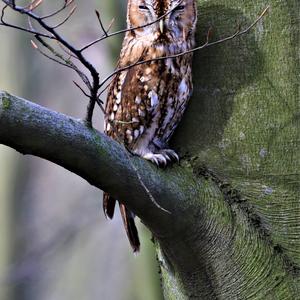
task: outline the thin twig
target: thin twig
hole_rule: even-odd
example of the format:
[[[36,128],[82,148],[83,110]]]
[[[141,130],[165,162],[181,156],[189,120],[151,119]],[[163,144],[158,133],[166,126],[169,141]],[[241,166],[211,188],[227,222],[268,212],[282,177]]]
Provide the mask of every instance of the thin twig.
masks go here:
[[[73,82],[77,88],[79,88],[84,95],[89,98],[90,98],[90,94],[89,96],[84,90],[77,82],[73,80]]]
[[[70,66],[64,62],[60,61],[59,60],[52,57],[40,49],[37,45],[33,40],[31,40],[31,44],[33,47],[35,49],[43,56],[57,63],[66,67],[71,68],[71,66]]]
[[[95,44],[113,36],[128,32],[144,28],[152,25],[159,22],[160,20],[164,18],[170,14],[179,6],[180,6],[183,1],[184,0],[181,0],[174,8],[168,11],[164,14],[155,20],[151,22],[147,23],[143,25],[138,26],[125,29],[121,30],[111,33],[107,33],[107,35],[101,37],[95,40],[81,48],[79,51],[82,52]]]
[[[71,1],[65,1],[64,5],[62,7],[55,11],[47,15],[46,15],[39,17],[43,20],[44,19],[50,18],[56,15],[62,11],[72,3],[73,3],[74,0],[69,0]]]
[[[104,34],[104,36],[108,37],[108,34],[103,25],[100,14],[98,10],[95,10],[96,15],[101,28]]]
[[[77,5],[74,5],[73,7],[65,18],[65,19],[60,22],[56,25],[52,26],[53,29],[57,28],[61,26],[66,22],[68,21],[71,16],[72,16],[75,11],[77,7]]]
[[[36,35],[36,39],[46,48],[56,57],[64,62],[64,64],[75,71],[86,85],[88,89],[92,89],[91,83],[90,82],[87,76],[80,70],[78,68],[70,59],[66,59],[64,56],[59,53],[45,41],[40,37]],[[52,60],[57,61],[56,59],[52,58]]]
[[[34,0],[26,7],[23,8],[30,11],[36,10],[35,9],[42,4],[43,0]]]
[[[73,58],[78,60],[78,58],[70,52],[70,49],[69,51],[62,45],[61,44],[58,40],[57,43],[60,49],[66,53],[70,58]]]
[[[98,97],[98,98],[102,96],[103,93],[107,90],[111,83],[111,81],[99,92]]]
[[[107,34],[109,32],[112,26],[115,21],[115,18],[113,18],[110,22],[106,30]]]
[[[237,37],[245,34],[249,32],[264,16],[267,12],[269,8],[269,6],[264,9],[264,10],[256,20],[250,25],[245,29],[241,31],[239,28],[234,34],[219,40],[213,42],[209,42],[209,38],[211,29],[209,29],[206,40],[206,42],[200,46],[193,48],[183,52],[177,54],[164,56],[146,60],[136,62],[127,66],[120,68],[116,70],[110,74],[100,82],[100,88],[111,78],[115,75],[121,72],[129,69],[136,66],[153,62],[168,59],[172,59],[180,57],[208,47],[210,47],[214,45],[220,44],[233,39]]]
[[[4,20],[5,12],[6,8],[9,7],[11,7],[7,4],[2,8],[1,12],[1,16],[0,21],[1,21],[0,25],[3,26],[16,29],[22,31],[33,34],[33,35],[37,35],[38,34],[40,36],[45,37],[49,39],[55,39],[55,37],[51,35],[48,35],[44,33],[40,32],[16,25],[8,23]]]
[[[9,6],[14,10],[20,13],[28,16],[34,20],[37,21],[40,26],[52,35],[53,35],[52,39],[54,39],[58,41],[75,55],[83,65],[90,73],[93,81],[91,85],[91,90],[90,88],[91,93],[90,102],[87,108],[87,118],[86,120],[89,125],[92,121],[93,112],[99,88],[99,74],[93,65],[85,58],[81,52],[72,45],[62,36],[54,28],[47,24],[44,20],[45,18],[40,17],[31,11],[25,10],[23,7],[14,5],[8,0],[2,0],[5,4]],[[49,37],[38,32],[34,32],[36,36]],[[72,1],[65,1],[65,6],[69,5]],[[27,30],[23,28],[22,30],[33,33],[30,29]],[[15,27],[13,25],[9,24],[5,26]]]
[[[140,183],[146,192],[146,193],[151,201],[156,207],[169,214],[171,214],[172,213],[168,210],[159,205],[156,201],[154,197],[142,179],[142,178],[137,167],[133,164],[132,160],[129,156],[128,152],[127,151],[125,152],[128,158],[130,164],[134,170],[137,175],[137,177]]]

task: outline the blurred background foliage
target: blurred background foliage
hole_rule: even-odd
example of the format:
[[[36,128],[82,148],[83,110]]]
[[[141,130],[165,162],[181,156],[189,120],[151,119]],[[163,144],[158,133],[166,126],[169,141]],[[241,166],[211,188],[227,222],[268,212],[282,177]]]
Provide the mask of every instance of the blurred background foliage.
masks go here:
[[[64,169],[44,160],[34,157],[24,156],[0,144],[0,300],[21,300],[116,299],[140,299],[144,300],[161,299],[158,269],[150,233],[138,220],[142,243],[141,253],[135,257],[131,252],[118,211],[113,221],[107,221],[102,212],[102,193],[77,176]],[[79,81],[76,75],[69,70],[41,56],[30,44],[31,35],[0,26],[0,89],[24,97],[49,108],[79,118],[84,118],[87,100],[73,84],[72,80]],[[116,18],[112,30],[117,30],[125,27],[126,1],[119,0],[107,1],[86,0],[75,1],[78,7],[74,16],[60,30],[74,45],[82,45],[96,38],[101,34],[94,10],[99,10],[105,24],[109,24],[112,18]],[[104,77],[111,72],[116,63],[122,36],[101,43],[88,50],[86,54]],[[44,4],[38,9],[42,13],[48,12],[64,1],[44,0]],[[103,115],[97,107],[94,116],[94,126],[102,131]],[[26,24],[26,19],[8,12],[7,18],[15,23]],[[20,4],[27,2],[19,0]]]

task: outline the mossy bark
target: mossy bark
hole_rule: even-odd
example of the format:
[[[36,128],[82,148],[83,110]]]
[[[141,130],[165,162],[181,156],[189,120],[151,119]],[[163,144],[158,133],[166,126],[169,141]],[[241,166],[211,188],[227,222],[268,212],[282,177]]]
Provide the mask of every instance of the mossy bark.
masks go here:
[[[234,32],[238,22],[243,26],[251,23],[266,6],[270,5],[269,13],[252,32],[247,35],[195,54],[194,65],[194,94],[187,111],[173,141],[174,147],[179,149],[190,160],[193,171],[216,185],[212,190],[210,185],[204,193],[209,199],[213,189],[226,203],[222,209],[214,195],[211,199],[211,213],[219,224],[214,224],[211,231],[202,232],[202,246],[198,249],[191,249],[192,252],[202,249],[200,257],[204,264],[203,275],[207,269],[209,283],[213,292],[206,294],[201,292],[192,297],[197,282],[182,293],[182,298],[200,298],[206,296],[211,299],[295,299],[299,284],[300,244],[300,229],[299,176],[300,162],[299,139],[299,57],[299,17],[300,5],[299,1],[199,1],[199,11],[197,36],[198,44],[205,40],[205,33],[212,26],[215,40]],[[166,298],[178,298],[177,292],[172,293],[174,286],[168,272],[163,272],[166,283],[165,290]],[[212,241],[217,241],[217,234],[209,234],[219,230],[221,233],[219,244],[213,245]],[[283,278],[288,278],[289,284]],[[197,237],[201,236],[199,231]]]

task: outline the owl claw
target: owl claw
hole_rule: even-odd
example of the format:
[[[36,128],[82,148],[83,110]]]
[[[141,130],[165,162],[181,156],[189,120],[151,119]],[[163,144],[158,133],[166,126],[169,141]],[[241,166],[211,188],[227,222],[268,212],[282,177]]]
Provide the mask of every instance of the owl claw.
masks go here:
[[[161,166],[167,166],[168,163],[174,161],[174,160],[179,161],[179,158],[175,151],[174,151],[170,149],[164,149],[157,153],[150,153],[152,152],[146,153],[143,157],[143,158],[150,161],[160,167]]]
[[[145,159],[150,161],[154,163],[158,166],[163,166],[161,165],[166,166],[167,164],[167,160],[164,155],[160,154],[155,154],[150,152],[150,153],[145,154],[143,157]]]
[[[178,162],[179,162],[179,157],[175,151],[170,149],[164,149],[160,151],[161,154],[165,156],[165,157],[171,161],[175,161],[174,160]]]
[[[156,154],[158,157],[159,162],[159,166],[166,166],[167,165],[167,161],[165,157],[164,156],[160,154]]]
[[[169,163],[170,162],[172,161],[172,158],[166,153],[165,152],[165,157]]]

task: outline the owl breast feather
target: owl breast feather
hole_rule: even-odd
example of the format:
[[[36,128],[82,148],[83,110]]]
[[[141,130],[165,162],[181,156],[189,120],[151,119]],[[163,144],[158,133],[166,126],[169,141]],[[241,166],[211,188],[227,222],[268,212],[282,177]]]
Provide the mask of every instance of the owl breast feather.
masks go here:
[[[107,105],[107,116],[105,124],[106,133],[124,144],[135,153],[142,156],[149,151],[154,151],[166,147],[168,142],[180,120],[185,109],[192,89],[190,60],[192,56],[186,56],[175,59],[169,59],[138,65],[120,73],[116,76],[110,88]]]

